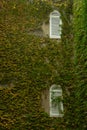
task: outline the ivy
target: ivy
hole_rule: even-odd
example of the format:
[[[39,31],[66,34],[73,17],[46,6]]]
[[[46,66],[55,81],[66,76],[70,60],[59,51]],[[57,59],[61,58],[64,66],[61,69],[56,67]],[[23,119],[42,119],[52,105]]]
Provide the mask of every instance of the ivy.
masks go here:
[[[87,100],[86,102],[87,94],[86,86],[87,82],[86,77],[87,73],[86,69],[87,67],[86,63],[87,55],[86,54],[87,50],[86,45],[87,37],[86,39],[87,33],[87,27],[85,19],[86,15],[86,11],[87,5],[85,0],[81,0],[79,1],[74,1],[74,30],[75,36],[74,34],[75,39],[74,37],[75,47],[75,64],[76,68],[75,66],[76,81],[75,88],[76,86],[75,91],[75,96],[76,100],[75,104],[76,110],[75,108],[76,112],[75,110],[76,114],[76,117],[74,117],[78,120],[76,120],[76,124],[79,129],[86,129],[87,127],[86,123],[87,121],[87,112],[86,114],[87,106]],[[77,4],[77,8],[76,6]],[[80,125],[81,124],[83,125]]]
[[[75,116],[74,109],[75,109],[74,102],[75,97],[74,90],[75,92],[73,82],[75,82],[74,67],[73,59],[74,55],[73,48],[72,19],[73,12],[72,11],[72,2],[68,0],[61,2],[61,1],[54,3],[51,1],[45,1],[47,0],[42,1],[38,0],[30,3],[26,0],[21,0],[11,1],[1,0],[0,6],[1,6],[0,10],[0,14],[2,17],[0,20],[0,26],[1,30],[0,37],[1,42],[0,55],[1,56],[0,61],[1,65],[0,72],[0,82],[1,80],[0,89],[0,107],[1,105],[0,112],[0,129],[5,130],[11,130],[9,129],[16,130],[22,129],[39,130],[45,130],[72,129],[77,129],[77,124],[76,124],[81,117],[78,113],[79,118],[72,118]],[[64,114],[64,118],[50,118],[48,114],[44,112],[41,106],[41,94],[44,88],[49,88],[53,83],[62,85],[63,92]],[[48,38],[38,37],[29,34],[29,31],[36,29],[38,27],[38,23],[41,24],[45,18],[46,20],[50,12],[55,8],[61,11],[61,18],[63,22],[62,25],[62,38],[60,42]],[[83,31],[85,34],[81,20],[81,26],[78,28],[82,31],[76,31],[79,30],[75,28],[75,39],[76,44],[78,40],[82,37],[85,43],[86,34],[83,38]],[[87,54],[86,48],[83,53],[85,54],[80,56],[81,62],[86,61],[86,58],[82,60]],[[84,16],[79,13],[80,8],[76,8],[75,13],[79,18],[79,15]],[[80,92],[82,93],[77,94],[76,98],[81,95],[85,98],[87,94],[83,95],[85,91]],[[82,49],[80,46],[76,45],[77,51],[78,52],[82,51],[85,47]],[[81,109],[83,112],[86,108],[86,106],[83,111],[83,106],[85,106],[86,101],[85,99],[81,106]],[[79,79],[85,79],[81,75],[80,71],[78,71],[78,75]],[[76,28],[81,19],[79,19],[74,22]],[[77,57],[76,61],[77,65],[79,61]],[[76,69],[80,70],[81,65]],[[81,85],[85,83],[81,80]],[[77,113],[82,112],[77,109]],[[86,72],[83,67],[84,72],[86,76]],[[81,104],[81,100],[77,103]],[[79,54],[74,56],[79,57]],[[85,63],[85,69],[86,67],[86,62]]]

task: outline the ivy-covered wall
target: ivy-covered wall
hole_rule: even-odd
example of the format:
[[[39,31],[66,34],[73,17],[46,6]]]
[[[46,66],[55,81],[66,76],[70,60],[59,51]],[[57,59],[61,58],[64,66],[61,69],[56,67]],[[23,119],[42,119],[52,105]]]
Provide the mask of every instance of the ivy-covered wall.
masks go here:
[[[75,73],[76,77],[75,88],[75,112],[76,114],[75,113],[76,122],[75,122],[77,126],[78,129],[83,129],[83,130],[87,129],[87,100],[86,101],[87,97],[87,21],[86,23],[87,15],[87,1],[85,0],[74,0],[74,10],[73,8],[74,16],[74,28],[73,26],[74,30],[74,36],[75,48],[74,46],[75,50]]]
[[[42,3],[41,0],[34,1],[33,3],[29,3],[29,1],[25,0],[10,0],[12,1],[1,0],[0,5],[0,16],[1,14],[0,25],[1,30],[0,37],[0,45],[1,43],[0,54],[1,58],[0,59],[1,66],[0,71],[0,124],[0,130],[28,130],[26,129],[33,130],[62,130],[60,129],[67,130],[78,129],[75,118],[73,118],[75,115],[75,106],[73,105],[75,101],[74,84],[75,80],[74,65],[74,54],[73,47],[74,49],[72,30],[72,0],[66,0],[62,2],[60,1],[53,4],[51,0],[50,2],[44,0]],[[64,114],[64,118],[52,118],[42,109],[41,104],[41,94],[45,88],[49,88],[53,84],[58,84],[62,86],[63,92]],[[62,34],[60,42],[47,38],[34,36],[28,32],[35,29],[45,20],[43,19],[48,19],[50,12],[54,10],[55,8],[61,12],[62,26]]]

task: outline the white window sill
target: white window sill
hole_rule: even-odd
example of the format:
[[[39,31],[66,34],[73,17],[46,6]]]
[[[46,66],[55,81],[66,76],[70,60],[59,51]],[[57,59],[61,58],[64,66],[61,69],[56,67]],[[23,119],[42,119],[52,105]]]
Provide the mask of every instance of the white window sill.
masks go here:
[[[50,117],[63,117],[65,115],[63,114],[50,114]]]

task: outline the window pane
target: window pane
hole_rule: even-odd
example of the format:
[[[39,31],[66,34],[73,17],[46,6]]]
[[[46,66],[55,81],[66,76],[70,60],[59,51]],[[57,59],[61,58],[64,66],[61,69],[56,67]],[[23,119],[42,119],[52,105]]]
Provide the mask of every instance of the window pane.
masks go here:
[[[51,110],[52,114],[58,114],[56,115],[61,114],[62,114],[63,111],[62,106],[62,102],[55,102],[57,103],[53,102],[52,102],[51,106]]]
[[[58,114],[59,113],[58,109],[58,105],[54,103],[52,103],[52,107],[51,110],[53,114]]]
[[[63,109],[62,96],[62,89],[60,85],[55,85],[55,84],[51,86],[50,91],[50,115],[53,116],[62,116],[63,114]]]
[[[51,18],[51,25],[52,35],[58,35],[56,36],[60,35],[60,30],[61,30],[59,25],[60,23],[59,17],[55,17]]]

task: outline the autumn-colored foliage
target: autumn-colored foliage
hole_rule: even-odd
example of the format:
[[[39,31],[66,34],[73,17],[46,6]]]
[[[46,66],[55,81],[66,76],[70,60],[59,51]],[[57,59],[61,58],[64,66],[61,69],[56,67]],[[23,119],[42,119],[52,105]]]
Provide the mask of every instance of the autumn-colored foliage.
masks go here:
[[[48,15],[43,15],[47,13],[49,14],[52,8],[49,6],[44,7],[43,11],[41,7],[46,6],[45,5],[45,3],[41,3],[40,7],[40,3],[35,3],[31,5],[32,4],[25,1],[19,0],[13,1],[14,0],[11,1],[1,1],[0,16],[1,14],[0,25],[1,30],[0,37],[1,43],[0,54],[1,58],[0,64],[1,62],[0,73],[0,82],[1,80],[0,89],[0,129],[12,130],[27,129],[32,130],[53,129],[58,127],[58,125],[55,120],[52,119],[42,110],[41,105],[41,92],[44,88],[49,87],[53,82],[58,83],[62,80],[58,77],[60,76],[59,71],[61,66],[61,62],[57,63],[60,59],[61,55],[60,54],[60,45],[57,41],[51,40],[48,38],[39,37],[33,36],[28,34],[29,31],[37,27],[38,24],[40,20],[42,21]],[[38,10],[42,10],[41,12]],[[55,122],[51,124],[51,122]]]
[[[72,130],[77,128],[74,118],[74,110],[75,106],[73,105],[75,97],[74,90],[74,80],[75,82],[74,73],[74,64],[73,60],[74,56],[73,47],[74,41],[73,43],[72,26],[72,4],[70,0],[66,0],[63,2],[60,1],[53,4],[52,0],[48,1],[46,0],[40,1],[42,0],[34,0],[34,2],[30,2],[27,0],[10,0],[12,1],[6,0],[1,0],[0,3],[0,46],[1,44],[0,53],[0,93],[0,130],[58,130],[62,130],[60,129],[68,130],[68,129]],[[54,83],[62,86],[63,92],[64,114],[64,118],[50,118],[48,114],[44,112],[41,106],[41,94],[44,89],[49,87]],[[63,22],[62,25],[62,36],[61,41],[50,39],[47,37],[43,37],[35,36],[29,33],[29,31],[37,29],[42,23],[44,19],[49,19],[49,13],[55,9],[53,8],[60,10],[61,14],[61,18]]]

